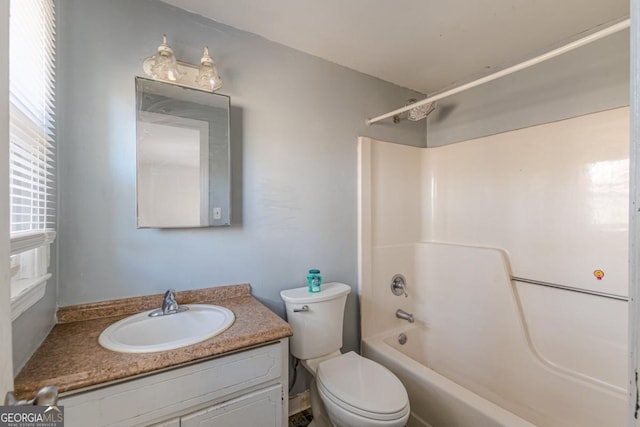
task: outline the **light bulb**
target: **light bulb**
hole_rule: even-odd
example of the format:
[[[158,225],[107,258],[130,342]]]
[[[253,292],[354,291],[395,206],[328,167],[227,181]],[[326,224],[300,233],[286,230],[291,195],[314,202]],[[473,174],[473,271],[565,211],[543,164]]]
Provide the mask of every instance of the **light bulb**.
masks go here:
[[[176,60],[172,49],[167,43],[167,39],[166,35],[163,35],[163,41],[158,48],[157,55],[154,56],[155,61],[151,68],[151,77],[159,79],[173,81],[178,81],[180,74],[178,70]]]
[[[199,86],[211,91],[216,91],[222,87],[222,81],[218,73],[214,62],[209,54],[208,47],[205,47],[201,60],[201,64],[199,68],[198,76],[196,78],[196,82]]]

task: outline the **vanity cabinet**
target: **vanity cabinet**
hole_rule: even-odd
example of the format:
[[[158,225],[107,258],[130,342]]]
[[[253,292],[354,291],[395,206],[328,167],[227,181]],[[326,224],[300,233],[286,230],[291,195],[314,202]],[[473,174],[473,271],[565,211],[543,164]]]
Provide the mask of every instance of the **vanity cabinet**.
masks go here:
[[[108,426],[199,427],[251,426],[280,427],[287,425],[288,405],[288,338],[273,343],[150,375],[97,389],[62,396],[58,403],[65,407],[65,427]]]

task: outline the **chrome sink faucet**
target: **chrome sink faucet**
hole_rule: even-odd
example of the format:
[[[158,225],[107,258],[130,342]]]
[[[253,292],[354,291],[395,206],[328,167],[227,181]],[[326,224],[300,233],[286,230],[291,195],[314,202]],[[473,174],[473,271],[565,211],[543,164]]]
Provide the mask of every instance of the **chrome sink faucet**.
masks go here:
[[[396,314],[396,317],[401,319],[406,320],[410,323],[414,323],[415,320],[414,319],[413,315],[410,313],[408,313],[401,309],[398,309],[395,314]]]
[[[153,311],[149,315],[149,317],[155,317],[159,316],[175,314],[181,312],[187,311],[189,308],[185,306],[179,306],[176,300],[175,295],[175,289],[170,289],[165,292],[162,307]]]
[[[175,289],[168,289],[165,294],[162,305],[162,311],[163,315],[171,314],[177,312],[179,307],[177,302],[175,298]]]

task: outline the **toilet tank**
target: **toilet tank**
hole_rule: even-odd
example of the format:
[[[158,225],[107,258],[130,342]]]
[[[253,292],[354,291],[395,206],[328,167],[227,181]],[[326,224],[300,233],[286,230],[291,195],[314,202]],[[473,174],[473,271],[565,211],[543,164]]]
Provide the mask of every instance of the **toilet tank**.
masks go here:
[[[290,351],[297,359],[306,360],[326,355],[339,350],[342,346],[342,335],[344,311],[347,296],[351,290],[349,286],[341,283],[334,282],[323,284],[321,292],[315,293],[309,292],[307,287],[283,290],[280,294],[286,305],[287,320],[293,331],[293,335],[290,340]]]

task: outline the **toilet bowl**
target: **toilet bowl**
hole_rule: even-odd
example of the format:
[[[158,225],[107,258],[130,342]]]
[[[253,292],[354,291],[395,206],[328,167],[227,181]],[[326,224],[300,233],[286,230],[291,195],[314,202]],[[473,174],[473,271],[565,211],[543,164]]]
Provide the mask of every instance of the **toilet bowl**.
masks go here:
[[[346,426],[357,427],[377,426],[400,427],[404,426],[409,416],[409,404],[406,390],[398,378],[386,368],[375,362],[360,356],[353,352],[349,352],[323,362],[319,364],[315,379],[317,390],[330,420],[338,427]]]
[[[293,335],[290,342],[290,351],[314,377],[310,385],[311,403],[314,420],[309,427],[403,427],[409,418],[410,409],[407,392],[398,378],[385,367],[354,352],[341,354],[343,313],[347,295],[350,291],[350,287],[341,283],[327,283],[319,293],[309,293],[305,287],[282,291],[281,296],[287,306],[287,318],[293,329]]]

